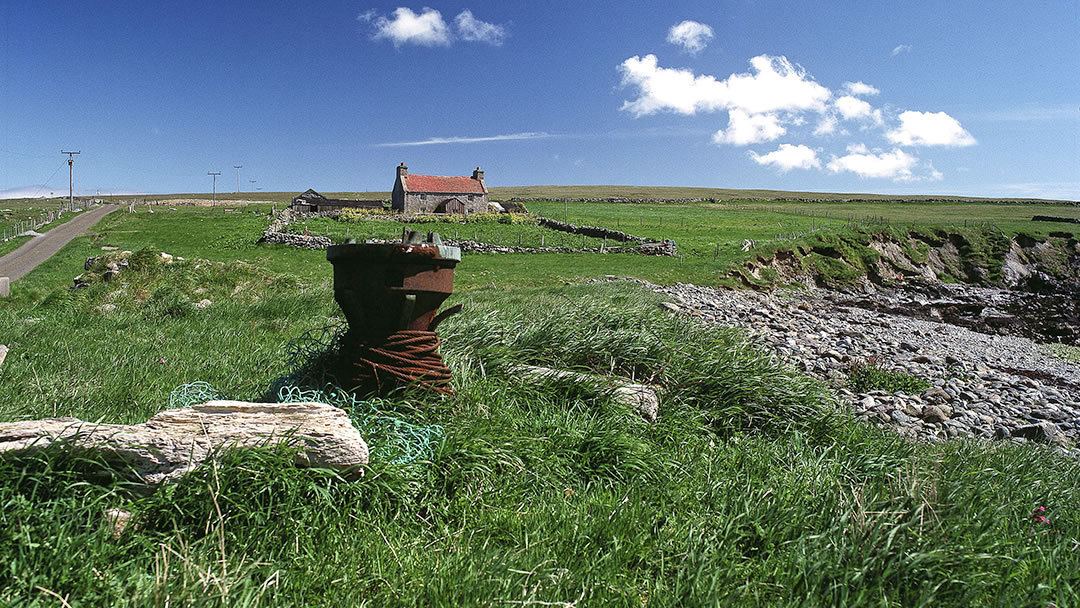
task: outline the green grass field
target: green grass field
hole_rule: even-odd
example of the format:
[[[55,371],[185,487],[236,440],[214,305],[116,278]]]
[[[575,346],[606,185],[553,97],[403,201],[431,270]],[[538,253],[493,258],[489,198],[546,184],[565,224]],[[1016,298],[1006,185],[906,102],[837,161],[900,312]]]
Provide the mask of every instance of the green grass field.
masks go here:
[[[430,432],[414,460],[401,462],[399,437],[386,430],[369,430],[372,464],[361,481],[345,481],[326,471],[294,468],[287,449],[237,453],[149,496],[100,480],[98,462],[57,453],[0,460],[0,604],[24,606],[712,606],[1072,606],[1080,589],[1080,466],[1044,447],[975,441],[913,443],[859,423],[838,407],[826,388],[786,368],[741,332],[708,327],[663,312],[654,293],[628,283],[579,284],[604,274],[707,283],[744,255],[738,247],[748,237],[767,250],[776,234],[796,234],[798,240],[849,234],[851,221],[836,206],[771,209],[703,204],[681,206],[569,203],[565,211],[573,223],[602,225],[679,243],[684,259],[599,254],[464,255],[451,297],[465,309],[440,327],[443,354],[454,373],[454,398],[410,394],[364,405]],[[0,421],[62,416],[121,423],[141,422],[168,405],[173,389],[195,381],[208,381],[223,397],[259,400],[288,373],[289,340],[341,320],[324,252],[255,244],[268,221],[269,204],[231,213],[198,207],[113,214],[13,286],[13,296],[0,302],[0,341],[12,348],[0,371]],[[659,423],[647,424],[598,385],[522,381],[507,370],[520,363],[647,379],[663,387]],[[1031,225],[1032,206],[966,205],[936,208],[852,207],[862,217],[893,213],[892,224],[962,227],[964,210],[1007,231],[1059,231],[1060,226]],[[102,246],[184,257],[170,264],[150,264],[79,291],[67,289],[87,257],[103,255]],[[318,219],[307,230],[340,238],[371,229],[400,234],[400,222],[344,224]],[[133,525],[115,540],[103,514],[113,507],[133,512]],[[524,241],[535,228],[513,226],[482,237]],[[533,210],[558,218],[563,203],[532,205]],[[215,302],[204,310],[192,305],[202,297]],[[1041,505],[1049,523],[1030,517]]]

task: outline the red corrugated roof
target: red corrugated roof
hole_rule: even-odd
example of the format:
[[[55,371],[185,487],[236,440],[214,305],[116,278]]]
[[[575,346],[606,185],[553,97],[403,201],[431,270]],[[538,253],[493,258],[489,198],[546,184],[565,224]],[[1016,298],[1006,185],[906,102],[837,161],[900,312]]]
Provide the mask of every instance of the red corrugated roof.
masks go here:
[[[442,176],[410,174],[404,177],[406,189],[411,192],[452,193],[481,194],[486,193],[480,181],[475,180],[468,176]]]

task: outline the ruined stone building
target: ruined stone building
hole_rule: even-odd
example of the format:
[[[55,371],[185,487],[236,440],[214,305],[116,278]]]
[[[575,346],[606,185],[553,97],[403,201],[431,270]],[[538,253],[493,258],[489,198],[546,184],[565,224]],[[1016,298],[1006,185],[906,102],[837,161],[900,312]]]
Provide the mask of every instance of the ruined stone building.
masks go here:
[[[474,213],[488,211],[488,193],[484,180],[484,172],[477,167],[470,176],[454,176],[410,175],[406,166],[402,162],[397,168],[397,174],[391,197],[392,208],[407,214],[420,213]]]
[[[332,199],[327,198],[312,189],[308,189],[307,191],[293,198],[291,206],[295,211],[310,212],[319,212],[336,211],[346,208],[358,208],[381,209],[387,201],[383,200]]]

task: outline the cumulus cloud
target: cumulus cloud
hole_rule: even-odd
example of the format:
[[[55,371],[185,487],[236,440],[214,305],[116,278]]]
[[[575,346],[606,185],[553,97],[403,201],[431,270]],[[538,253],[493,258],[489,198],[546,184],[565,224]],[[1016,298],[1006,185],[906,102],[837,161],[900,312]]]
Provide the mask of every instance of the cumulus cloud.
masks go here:
[[[886,133],[886,137],[892,142],[898,145],[915,146],[945,146],[960,147],[973,145],[977,142],[974,137],[962,127],[959,122],[944,112],[933,113],[929,112],[905,111],[899,115],[900,123],[899,127]]]
[[[485,42],[497,46],[501,45],[507,34],[505,27],[476,19],[469,9],[465,9],[455,17],[455,24],[462,39],[466,41],[472,41]]]
[[[863,119],[872,121],[877,124],[881,124],[883,121],[881,110],[872,108],[871,104],[854,96],[847,95],[837,98],[834,103],[834,107],[845,120]]]
[[[878,88],[859,80],[846,81],[834,91],[816,82],[803,68],[781,56],[760,55],[750,60],[750,71],[719,77],[683,68],[661,66],[655,54],[630,57],[618,65],[622,86],[632,91],[619,108],[637,118],[664,113],[692,116],[699,114],[727,112],[727,126],[714,132],[711,140],[717,144],[744,146],[774,142],[782,137],[789,142],[772,151],[754,150],[747,155],[755,163],[785,171],[795,168],[824,170],[835,174],[850,173],[861,177],[907,181],[944,179],[940,171],[904,149],[911,146],[974,146],[975,138],[945,112],[894,111],[887,103],[876,107],[866,99],[882,94]],[[828,154],[809,143],[798,142],[796,137],[818,137],[834,142],[851,135],[853,123],[860,134],[877,138],[879,145],[887,141],[888,148],[870,150],[862,144],[849,146],[845,154]]]
[[[778,150],[762,155],[750,151],[750,158],[759,165],[769,165],[773,166],[783,173],[797,168],[802,169],[820,168],[821,164],[817,156],[816,151],[804,145],[794,145],[785,143],[779,145]]]
[[[399,7],[389,16],[382,16],[373,8],[358,15],[359,21],[371,24],[373,31],[372,38],[376,40],[383,39],[390,40],[396,48],[408,44],[424,46],[449,46],[454,39],[453,32],[438,10],[425,7],[418,13],[406,7]],[[460,40],[471,42],[483,42],[498,46],[502,44],[507,35],[505,26],[485,22],[476,18],[469,9],[464,9],[453,19]]]
[[[391,17],[379,16],[373,9],[359,15],[358,20],[372,23],[374,30],[373,39],[388,39],[397,47],[406,44],[415,44],[423,46],[446,46],[450,44],[451,33],[440,12],[427,6],[417,13],[406,7],[399,7],[393,12]]]
[[[669,28],[667,42],[681,47],[690,54],[696,54],[702,51],[714,36],[713,30],[710,26],[691,20],[685,20]]]
[[[895,47],[892,50],[890,54],[894,57],[902,53],[909,52],[912,50],[912,46],[907,44],[902,44]]]
[[[888,152],[875,153],[867,149],[865,145],[857,144],[848,146],[848,154],[841,157],[834,156],[826,166],[832,173],[850,172],[864,178],[889,178],[899,181],[911,181],[914,177],[913,170],[918,162],[918,158],[905,152],[898,148]]]
[[[843,89],[848,95],[857,96],[874,96],[879,94],[880,90],[873,86],[860,81],[855,82],[845,82],[843,85]]]
[[[751,114],[739,109],[729,110],[729,125],[727,129],[717,131],[713,137],[713,141],[719,144],[724,143],[738,145],[745,145],[773,141],[786,133],[786,129],[781,125],[777,116],[769,113]]]
[[[637,99],[624,101],[622,108],[638,117],[666,111],[689,115],[699,112],[739,109],[751,114],[783,111],[822,110],[831,95],[830,91],[808,77],[804,70],[794,65],[785,58],[762,55],[750,59],[753,73],[733,74],[721,81],[710,75],[696,75],[690,70],[659,67],[657,56],[649,54],[642,57],[634,56],[620,64],[623,86],[636,87],[638,94]]]

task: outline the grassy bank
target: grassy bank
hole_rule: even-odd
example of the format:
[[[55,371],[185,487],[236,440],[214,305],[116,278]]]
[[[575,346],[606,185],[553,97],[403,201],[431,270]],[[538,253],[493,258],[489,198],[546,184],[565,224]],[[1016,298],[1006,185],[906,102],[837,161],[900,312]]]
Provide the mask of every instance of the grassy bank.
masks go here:
[[[1080,467],[1044,449],[982,442],[915,444],[861,425],[836,409],[822,388],[784,368],[737,332],[708,328],[660,312],[655,295],[626,283],[519,290],[512,294],[479,290],[455,296],[466,308],[442,327],[443,352],[455,375],[455,398],[417,397],[380,401],[377,408],[405,422],[442,428],[428,458],[399,465],[385,458],[389,437],[369,434],[373,463],[363,480],[350,483],[323,471],[295,469],[284,451],[241,453],[146,498],[94,480],[95,463],[56,455],[5,460],[3,467],[0,596],[8,604],[135,605],[561,605],[1071,605],[1080,579],[1076,540],[1080,531]],[[4,312],[0,330],[18,340],[0,375],[5,391],[3,419],[70,414],[112,422],[137,422],[164,405],[173,386],[205,379],[227,397],[254,398],[283,373],[286,339],[332,320],[330,285],[298,285],[243,268],[187,263],[150,267],[130,275],[125,288],[113,282]],[[520,362],[646,379],[664,387],[659,423],[646,424],[599,385],[520,381],[507,369]],[[116,540],[103,515],[108,508],[126,508],[135,519]],[[218,298],[245,285],[231,301],[199,310],[184,304],[199,296]],[[1030,518],[1040,505],[1050,517],[1045,525]]]

